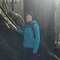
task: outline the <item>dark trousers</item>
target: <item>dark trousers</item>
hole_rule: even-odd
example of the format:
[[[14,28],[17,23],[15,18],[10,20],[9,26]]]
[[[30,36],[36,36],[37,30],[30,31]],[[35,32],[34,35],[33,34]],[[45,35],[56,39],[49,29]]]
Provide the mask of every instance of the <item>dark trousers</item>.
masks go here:
[[[37,60],[37,54],[33,54],[33,48],[24,48],[23,51],[23,55],[22,60]]]

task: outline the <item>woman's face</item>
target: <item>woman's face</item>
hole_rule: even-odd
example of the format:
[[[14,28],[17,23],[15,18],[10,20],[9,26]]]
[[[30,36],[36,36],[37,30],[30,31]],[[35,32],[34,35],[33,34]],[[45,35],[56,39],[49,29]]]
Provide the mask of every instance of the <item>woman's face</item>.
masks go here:
[[[32,17],[29,13],[26,17],[26,21],[27,23],[31,21],[32,21]]]

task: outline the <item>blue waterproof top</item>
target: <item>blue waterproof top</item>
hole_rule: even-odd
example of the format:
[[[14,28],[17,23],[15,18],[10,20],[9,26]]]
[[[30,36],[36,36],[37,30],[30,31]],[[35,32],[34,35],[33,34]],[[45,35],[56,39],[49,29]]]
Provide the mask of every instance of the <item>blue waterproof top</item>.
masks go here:
[[[17,30],[19,29],[15,30],[20,34],[24,35],[23,46],[23,47],[28,48],[33,48],[33,52],[37,52],[38,50],[39,45],[40,41],[40,29],[38,24],[37,21],[34,20],[30,22],[31,23],[26,24],[26,26],[23,31],[21,30]],[[31,28],[31,27],[28,26],[32,24],[34,24],[33,28],[34,27],[35,36],[34,38],[34,34]]]

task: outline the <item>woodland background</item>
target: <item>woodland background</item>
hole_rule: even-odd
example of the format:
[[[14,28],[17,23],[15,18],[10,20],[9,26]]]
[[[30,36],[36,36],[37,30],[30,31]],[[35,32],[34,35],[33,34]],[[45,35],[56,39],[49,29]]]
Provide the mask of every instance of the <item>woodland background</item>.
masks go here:
[[[60,51],[58,54],[54,54],[54,50],[56,46],[55,47],[55,43],[59,48],[60,46],[60,6],[59,8],[60,4],[60,1],[58,0],[0,0],[0,60],[21,60],[22,55],[23,53],[22,49],[23,49],[22,47],[23,37],[21,36],[14,30],[13,25],[14,25],[23,30],[24,16],[27,11],[32,11],[34,14],[34,20],[35,18],[38,22],[41,30],[41,41],[38,53],[41,55],[42,60],[59,60],[60,56]]]

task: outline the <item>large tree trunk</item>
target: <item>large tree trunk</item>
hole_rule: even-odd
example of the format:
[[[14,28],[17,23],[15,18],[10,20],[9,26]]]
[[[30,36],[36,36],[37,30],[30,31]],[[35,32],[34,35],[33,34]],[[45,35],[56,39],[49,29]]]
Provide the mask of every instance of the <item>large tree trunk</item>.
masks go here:
[[[55,6],[55,1],[53,0],[24,0],[24,12],[31,11],[34,13],[34,19],[36,19],[39,23],[41,31],[41,39],[40,48],[38,49],[40,49],[39,53],[41,54],[41,57],[43,57],[43,60],[58,60],[56,59],[55,59],[52,53],[54,48],[55,38],[55,22],[54,18]]]

